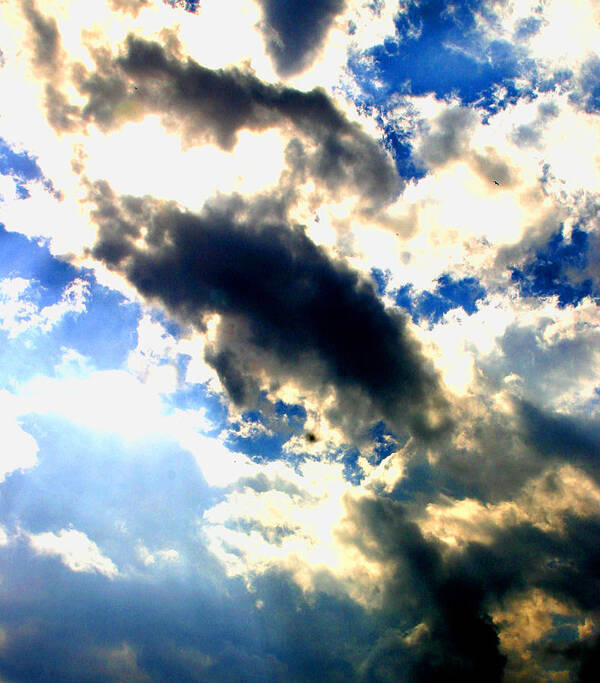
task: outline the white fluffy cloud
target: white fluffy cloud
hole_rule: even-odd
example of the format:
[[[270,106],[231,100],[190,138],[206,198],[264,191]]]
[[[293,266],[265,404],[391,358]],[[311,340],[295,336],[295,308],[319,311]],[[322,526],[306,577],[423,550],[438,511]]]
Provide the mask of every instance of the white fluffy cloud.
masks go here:
[[[28,535],[29,542],[34,551],[40,554],[59,556],[62,562],[70,569],[75,572],[97,572],[109,578],[115,578],[118,574],[118,570],[110,558],[104,555],[95,542],[88,538],[86,534],[75,529],[61,529],[57,533],[49,532]]]

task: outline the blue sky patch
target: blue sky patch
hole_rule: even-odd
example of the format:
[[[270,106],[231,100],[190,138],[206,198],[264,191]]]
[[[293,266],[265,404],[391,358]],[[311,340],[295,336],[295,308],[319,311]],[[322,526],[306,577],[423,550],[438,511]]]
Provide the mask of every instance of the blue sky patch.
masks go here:
[[[307,416],[306,409],[300,404],[290,404],[280,400],[275,403],[275,414],[278,419],[285,419],[289,424],[299,428],[303,426]]]
[[[399,446],[398,438],[393,432],[388,429],[384,421],[379,421],[370,429],[370,435],[374,442],[372,455],[368,459],[370,463],[375,466],[379,465],[382,461],[393,453]]]
[[[517,99],[523,94],[516,84],[516,79],[532,66],[525,59],[525,52],[513,43],[496,40],[488,41],[476,22],[476,13],[484,14],[493,22],[493,16],[482,3],[471,0],[464,0],[450,6],[441,0],[427,0],[421,3],[412,3],[396,19],[396,39],[390,39],[360,56],[353,57],[348,64],[363,89],[377,104],[388,101],[392,95],[404,94],[421,95],[433,93],[441,99],[457,95],[463,104],[475,104],[493,111]],[[506,94],[501,101],[494,100],[493,94],[499,85],[506,87]]]
[[[52,256],[47,247],[18,233],[7,231],[4,225],[0,223],[0,279],[11,277],[19,277],[36,281],[39,285],[38,295],[40,305],[44,306],[52,304],[59,300],[63,290],[78,274],[78,270],[71,265]]]
[[[389,124],[384,128],[383,145],[392,153],[399,176],[404,179],[417,181],[425,176],[427,172],[423,167],[416,162],[413,156],[413,147],[410,141],[410,134],[405,132],[404,133],[394,129],[393,125]]]
[[[568,96],[570,101],[576,104],[588,113],[600,113],[600,58],[596,54],[587,60],[582,66],[579,80],[579,88]]]
[[[164,3],[174,8],[181,8],[190,13],[197,13],[200,6],[200,0],[163,0]]]
[[[434,325],[449,311],[456,308],[463,308],[467,314],[471,315],[478,310],[477,301],[485,298],[486,292],[484,288],[476,278],[468,277],[456,280],[450,274],[444,274],[438,278],[436,287],[432,292],[424,291],[416,295],[412,295],[412,285],[408,284],[399,289],[395,293],[395,301],[396,305],[406,309],[416,324],[424,318]]]
[[[244,453],[254,460],[259,462],[277,459],[281,458],[281,448],[289,436],[278,432],[271,432],[268,428],[268,421],[259,410],[249,410],[242,413],[241,421],[230,423],[228,435],[225,444],[232,451]],[[249,435],[245,436],[246,431],[249,427]]]
[[[14,152],[4,139],[0,137],[0,174],[13,177],[16,183],[17,194],[22,200],[31,197],[25,183],[32,181],[40,181],[48,192],[53,192],[54,190],[52,183],[49,179],[45,178],[37,163],[37,159],[33,156],[26,152]]]
[[[361,454],[357,448],[353,447],[344,450],[343,454],[337,459],[344,464],[343,472],[345,479],[354,485],[359,485],[366,475],[358,463],[358,460]]]
[[[584,297],[596,294],[597,290],[591,278],[585,277],[584,272],[588,262],[589,237],[586,232],[578,228],[574,228],[569,241],[565,240],[562,228],[552,236],[545,247],[537,252],[534,259],[520,268],[511,267],[511,280],[517,287],[522,296],[534,296],[539,297],[558,296],[559,307],[563,308],[568,305],[577,305]],[[582,277],[577,277],[578,270]]]
[[[86,278],[90,284],[90,294],[87,300],[85,313],[74,316],[65,316],[53,334],[57,344],[67,346],[92,359],[94,365],[99,369],[119,368],[126,360],[128,355],[137,345],[137,328],[141,313],[139,305],[128,301],[119,293],[98,284],[90,273]]]
[[[379,296],[384,296],[391,274],[389,270],[385,272],[380,269],[376,268],[371,268],[371,276],[376,286],[376,290]]]
[[[16,233],[8,232],[0,223],[0,279],[20,277],[30,281],[31,297],[40,310],[59,301],[68,285],[78,278],[87,282],[88,288],[84,312],[66,315],[49,331],[42,335],[36,334],[29,338],[30,345],[40,356],[40,363],[45,366],[47,357],[58,358],[62,347],[70,348],[89,358],[98,369],[118,368],[126,359],[128,354],[137,344],[137,327],[141,313],[139,305],[128,301],[123,295],[97,283],[92,272],[86,269],[80,270],[51,255],[47,247]],[[17,339],[9,343],[23,346],[21,342]],[[32,367],[40,368],[37,361]],[[12,356],[8,350],[6,359]]]

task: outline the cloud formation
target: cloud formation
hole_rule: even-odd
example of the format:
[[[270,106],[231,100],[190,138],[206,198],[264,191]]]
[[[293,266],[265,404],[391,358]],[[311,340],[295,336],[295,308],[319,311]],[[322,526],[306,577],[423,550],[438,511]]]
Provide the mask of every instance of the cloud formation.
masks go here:
[[[264,12],[264,24],[263,31],[268,52],[274,61],[278,73],[282,76],[292,75],[311,65],[316,58],[319,49],[326,39],[328,31],[336,17],[344,10],[346,4],[345,0],[319,0],[309,3],[298,0],[286,0],[282,3],[271,0],[258,0]]]
[[[0,679],[73,681],[252,680],[572,682],[595,680],[599,651],[600,417],[599,227],[598,10],[594,3],[457,1],[387,2],[228,0],[201,3],[176,0],[0,1],[0,87],[5,96],[0,124],[0,419],[6,443],[0,458]]]
[[[171,50],[163,45],[129,35],[123,54],[114,57],[103,48],[92,51],[97,65],[97,72],[89,73],[79,65],[73,68],[75,85],[88,102],[80,109],[69,103],[63,93],[48,84],[46,101],[49,121],[60,132],[73,131],[92,121],[105,132],[153,113],[160,115],[167,127],[179,133],[186,146],[214,143],[224,150],[233,151],[241,130],[262,131],[276,127],[300,137],[292,140],[287,158],[293,171],[301,178],[308,174],[334,194],[347,186],[367,199],[367,205],[378,207],[395,199],[402,185],[384,151],[354,122],[349,121],[322,89],[304,92],[282,85],[263,83],[252,72],[236,69],[210,70],[189,59],[179,58],[176,44]]]
[[[342,263],[334,263],[306,235],[300,226],[290,228],[277,220],[277,207],[269,212],[270,204],[245,205],[241,199],[225,199],[206,206],[203,213],[196,216],[171,205],[130,197],[116,198],[107,185],[99,183],[90,197],[95,204],[93,215],[101,229],[91,254],[126,276],[145,298],[162,303],[182,321],[202,330],[205,316],[215,312],[225,316],[213,347],[207,351],[206,360],[214,366],[234,403],[249,406],[256,404],[260,371],[267,370],[271,383],[277,375],[276,367],[267,359],[272,355],[281,369],[281,378],[292,377],[309,389],[320,388],[324,393],[330,384],[349,411],[345,391],[358,396],[377,413],[400,427],[407,423],[422,437],[444,431],[449,425],[445,400],[436,378],[409,333],[402,316],[386,311],[375,295],[372,285]]]

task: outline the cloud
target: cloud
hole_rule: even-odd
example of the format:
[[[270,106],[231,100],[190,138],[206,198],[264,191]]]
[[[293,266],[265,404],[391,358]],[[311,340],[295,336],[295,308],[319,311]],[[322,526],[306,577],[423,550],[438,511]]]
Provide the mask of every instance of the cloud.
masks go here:
[[[497,631],[486,611],[486,594],[477,577],[468,575],[461,563],[444,562],[439,546],[424,539],[417,526],[406,518],[403,507],[389,500],[366,498],[349,507],[349,525],[344,532],[347,539],[358,545],[366,556],[388,565],[387,578],[383,585],[383,604],[390,623],[396,625],[379,642],[363,665],[364,680],[403,676],[410,680],[421,681],[452,679],[501,681],[506,658],[500,653]]]
[[[150,4],[150,0],[109,0],[110,7],[115,11],[129,12],[135,16],[137,16],[141,9],[148,6]]]
[[[520,416],[526,438],[544,455],[577,464],[595,478],[599,476],[596,465],[600,454],[600,421],[547,412],[524,400],[519,407]]]
[[[550,610],[553,600],[557,610],[572,623],[583,625],[583,614],[594,610],[592,595],[598,580],[593,575],[598,553],[594,550],[599,531],[597,507],[576,515],[567,507],[561,511],[561,527],[544,530],[514,514],[498,517],[490,527],[487,541],[469,541],[454,551],[431,537],[424,537],[403,506],[392,501],[368,497],[350,505],[346,528],[340,532],[348,542],[357,543],[366,557],[383,564],[384,609],[392,626],[362,665],[366,679],[370,680],[378,675],[391,677],[409,674],[410,680],[429,680],[459,675],[467,680],[502,680],[507,659],[500,649],[498,626],[507,616],[518,619],[518,610],[528,610],[527,602],[533,590],[544,597]],[[527,680],[534,672],[547,670],[549,654],[552,650],[553,621],[549,618],[534,638],[534,646],[523,633],[510,647],[512,667],[521,668],[518,680]],[[589,641],[580,643],[576,633],[558,637],[559,649],[573,653],[572,659],[563,656],[564,669],[575,674],[580,665],[587,667]],[[558,500],[563,490],[553,490],[551,486],[542,494]],[[515,601],[503,618],[500,607]],[[468,529],[470,519],[466,515],[463,522]]]
[[[32,468],[37,464],[38,445],[35,439],[18,424],[14,401],[14,396],[4,390],[0,390],[0,425],[2,430],[4,445],[0,461],[0,482],[4,481],[12,472]]]
[[[69,131],[91,120],[105,132],[132,120],[137,121],[150,114],[159,114],[166,126],[180,134],[186,146],[211,142],[228,151],[233,150],[241,130],[262,131],[275,127],[300,137],[289,145],[287,159],[292,171],[300,178],[307,173],[334,194],[342,188],[348,188],[368,200],[367,207],[377,207],[392,201],[401,189],[401,183],[384,151],[337,107],[323,90],[316,89],[306,92],[263,82],[250,72],[233,68],[217,70],[208,69],[189,59],[185,61],[160,44],[129,35],[124,52],[114,59],[104,48],[92,50],[98,69],[90,74],[80,67],[74,69],[75,84],[87,101],[77,115],[61,93],[53,93],[47,103],[49,120],[56,123],[65,122],[64,130]]]
[[[294,75],[309,66],[315,59],[319,49],[326,39],[328,31],[336,18],[345,8],[346,0],[319,0],[309,3],[298,0],[287,0],[280,2],[273,0],[258,0],[263,10],[264,22],[263,31],[268,52],[274,61],[278,73],[282,76]]]
[[[62,56],[61,43],[56,21],[41,14],[38,9],[34,0],[22,0],[22,6],[24,14],[30,25],[34,51],[33,63],[38,72],[49,77],[55,76],[60,69]]]
[[[87,282],[81,279],[75,279],[64,290],[59,301],[44,307],[36,306],[33,283],[22,278],[8,278],[0,281],[0,329],[7,329],[10,338],[20,335],[31,330],[43,332],[47,332],[57,325],[68,315],[78,315],[86,310],[86,300],[89,290],[89,286]]]
[[[157,301],[184,322],[202,330],[204,316],[219,312],[226,320],[213,347],[207,350],[206,360],[217,370],[232,399],[241,406],[254,403],[261,369],[269,370],[272,382],[277,368],[268,359],[275,358],[283,379],[286,375],[300,382],[326,387],[330,382],[342,398],[344,391],[357,392],[379,412],[398,425],[409,423],[420,435],[434,434],[448,426],[443,395],[401,316],[389,313],[377,299],[371,285],[342,263],[334,263],[308,239],[300,227],[290,228],[268,215],[269,203],[246,204],[240,199],[216,201],[198,215],[149,199],[117,198],[105,183],[96,184],[90,197],[96,206],[93,215],[101,230],[91,254],[122,274],[150,301]],[[253,348],[256,368],[253,372],[249,363]]]
[[[584,680],[592,676],[598,653],[598,551],[600,535],[598,352],[598,206],[596,10],[586,0],[564,9],[560,3],[390,2],[228,0],[201,3],[118,0],[0,2],[3,90],[12,94],[3,112],[0,165],[6,229],[48,238],[47,248],[1,229],[0,382],[3,432],[9,441],[0,470],[0,678],[10,680],[443,680],[485,681]]]
[[[467,153],[470,129],[474,128],[476,117],[472,110],[462,107],[452,109],[447,109],[441,113],[436,122],[437,126],[434,131],[423,136],[420,155],[424,163],[433,168],[443,165],[449,161],[462,157]]]
[[[117,568],[112,561],[101,552],[97,545],[82,532],[75,529],[61,529],[57,533],[47,532],[29,535],[29,541],[35,552],[47,555],[57,555],[68,568],[75,572],[97,572],[109,578],[114,578],[118,573]]]

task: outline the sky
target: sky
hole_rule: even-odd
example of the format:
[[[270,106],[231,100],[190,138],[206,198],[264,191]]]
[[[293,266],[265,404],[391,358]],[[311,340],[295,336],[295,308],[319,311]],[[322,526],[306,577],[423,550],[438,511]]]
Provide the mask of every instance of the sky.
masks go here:
[[[32,681],[292,681],[554,683],[595,681],[600,665],[600,15],[598,0],[312,0],[0,0],[0,607],[0,682]]]

